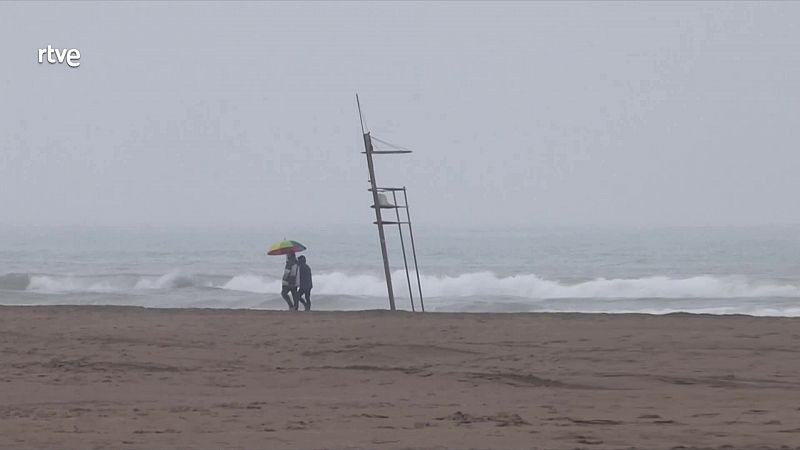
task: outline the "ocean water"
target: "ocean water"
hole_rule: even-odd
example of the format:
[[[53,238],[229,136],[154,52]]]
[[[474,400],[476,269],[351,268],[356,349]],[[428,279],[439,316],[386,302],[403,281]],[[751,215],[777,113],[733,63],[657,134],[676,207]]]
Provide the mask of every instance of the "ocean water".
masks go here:
[[[704,228],[580,228],[451,229],[425,226],[414,229],[425,305],[428,311],[501,312],[555,311],[560,312],[749,314],[763,316],[800,316],[800,227]],[[368,225],[287,229],[241,228],[200,228],[0,227],[0,305],[127,305],[167,307],[286,309],[279,295],[284,258],[265,255],[268,245],[285,237],[300,241],[310,248],[305,253],[314,272],[313,309],[326,310],[386,309],[388,305],[376,230]],[[387,230],[398,309],[412,309],[396,231]],[[419,311],[419,299],[414,285],[414,302]]]

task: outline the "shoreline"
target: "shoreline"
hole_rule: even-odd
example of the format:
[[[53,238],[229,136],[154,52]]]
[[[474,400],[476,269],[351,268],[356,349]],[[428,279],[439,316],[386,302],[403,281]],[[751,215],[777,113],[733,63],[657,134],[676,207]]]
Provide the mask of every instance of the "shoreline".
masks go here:
[[[800,318],[674,313],[664,315],[609,313],[417,313],[387,310],[299,312],[269,310],[56,305],[52,306],[0,306],[0,349],[3,353],[0,377],[0,448],[82,447],[147,448],[209,447],[286,448],[671,448],[676,447],[795,448],[800,439]]]
[[[790,319],[800,321],[800,316],[786,315],[759,315],[739,313],[717,313],[682,311],[674,311],[661,313],[649,312],[616,312],[612,311],[596,312],[574,311],[436,311],[429,310],[425,312],[402,309],[391,311],[387,309],[376,308],[369,309],[335,310],[315,309],[311,311],[314,315],[329,314],[356,314],[381,313],[404,315],[470,316],[619,316],[672,317],[688,316],[693,317],[705,317],[774,319]],[[304,311],[289,311],[285,309],[233,307],[197,307],[151,306],[108,304],[6,304],[0,303],[0,313],[4,309],[81,309],[88,310],[97,309],[141,311],[216,313],[224,314],[225,312],[238,313],[276,314],[291,313],[308,313]]]

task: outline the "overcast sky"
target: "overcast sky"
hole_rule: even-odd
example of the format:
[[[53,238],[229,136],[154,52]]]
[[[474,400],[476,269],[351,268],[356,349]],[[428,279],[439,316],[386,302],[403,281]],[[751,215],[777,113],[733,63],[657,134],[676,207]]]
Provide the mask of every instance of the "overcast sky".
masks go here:
[[[487,225],[591,224],[720,225],[800,223],[800,3],[689,2],[441,3],[115,3],[0,4],[0,224],[53,224],[256,225],[275,223],[362,223],[372,220],[355,94],[359,93],[372,134],[416,151],[412,155],[383,157],[376,161],[380,185],[407,185],[416,223]],[[37,63],[37,50],[48,45],[81,50],[80,68]]]

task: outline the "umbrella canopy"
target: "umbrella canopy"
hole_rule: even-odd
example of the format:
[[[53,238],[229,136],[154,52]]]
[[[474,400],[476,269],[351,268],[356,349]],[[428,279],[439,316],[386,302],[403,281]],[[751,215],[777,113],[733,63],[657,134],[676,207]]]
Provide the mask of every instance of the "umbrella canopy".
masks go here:
[[[290,253],[295,253],[300,252],[306,250],[306,247],[296,241],[292,240],[283,240],[271,246],[269,251],[266,253],[269,255],[284,255]]]

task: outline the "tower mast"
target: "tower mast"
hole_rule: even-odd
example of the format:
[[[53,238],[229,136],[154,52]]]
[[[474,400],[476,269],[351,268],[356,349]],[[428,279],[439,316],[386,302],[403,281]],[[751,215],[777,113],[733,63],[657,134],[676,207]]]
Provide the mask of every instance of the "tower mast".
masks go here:
[[[373,206],[375,211],[376,221],[378,228],[380,244],[383,261],[384,271],[389,301],[390,310],[396,310],[393,288],[389,263],[388,258],[382,217],[378,194],[378,187],[376,182],[373,161],[373,146],[369,131],[365,127],[358,94],[356,94],[356,97],[361,125],[369,174],[369,178],[373,200]]]

